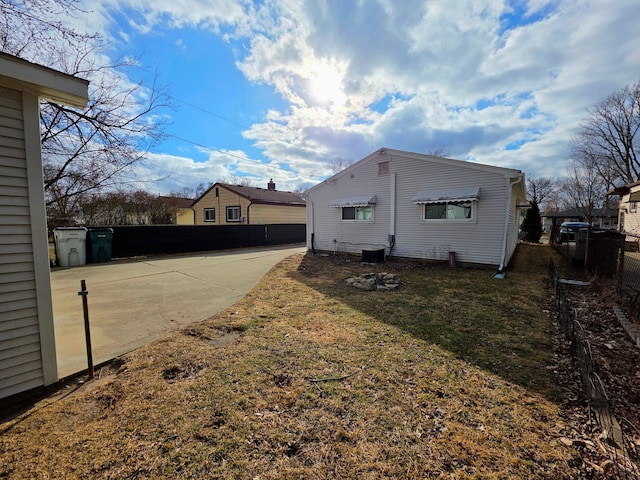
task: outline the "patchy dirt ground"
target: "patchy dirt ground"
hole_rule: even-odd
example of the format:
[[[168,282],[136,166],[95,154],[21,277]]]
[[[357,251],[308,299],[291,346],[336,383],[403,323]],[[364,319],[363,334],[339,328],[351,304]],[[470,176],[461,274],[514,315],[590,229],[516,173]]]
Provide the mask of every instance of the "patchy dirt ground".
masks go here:
[[[596,422],[596,408],[590,411],[585,387],[572,354],[573,347],[558,325],[555,342],[559,383],[564,391],[564,409],[576,429],[570,442],[581,451],[585,459],[583,466],[584,478],[640,478],[640,358],[640,351],[624,330],[614,312],[613,307],[619,300],[613,286],[595,279],[590,286],[563,286],[571,308],[575,313],[575,318],[584,330],[585,337],[589,342],[593,370],[602,381],[614,419],[616,433],[604,430]],[[625,442],[621,442],[617,429],[621,429]]]
[[[393,292],[362,292],[345,285],[347,276],[368,272],[372,267],[314,257],[288,259],[272,270],[244,300],[197,326],[130,353],[101,371],[96,380],[57,393],[0,424],[0,478],[293,478],[602,479],[637,478],[634,471],[624,478],[609,456],[613,448],[589,421],[583,391],[568,354],[569,346],[552,324],[553,312],[546,274],[548,248],[523,246],[506,280],[488,280],[490,272],[407,263],[387,266],[401,277],[401,288]],[[594,362],[610,392],[616,414],[638,426],[637,396],[629,394],[638,364],[633,347],[608,313],[611,305],[602,285],[572,292],[574,302],[594,324],[584,323],[593,333]]]

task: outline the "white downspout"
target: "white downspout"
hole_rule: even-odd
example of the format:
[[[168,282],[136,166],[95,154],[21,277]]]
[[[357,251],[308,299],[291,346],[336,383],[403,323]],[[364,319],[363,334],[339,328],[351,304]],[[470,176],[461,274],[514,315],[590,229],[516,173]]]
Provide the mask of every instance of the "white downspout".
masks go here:
[[[391,173],[390,178],[390,212],[389,239],[388,237],[389,245],[389,256],[392,249],[395,244],[395,240],[396,212],[396,173]]]
[[[312,250],[315,254],[314,243],[314,233],[315,235],[314,226],[314,206],[312,201],[305,197],[306,206],[307,220],[307,225],[309,230],[307,233],[307,250]]]
[[[513,187],[519,183],[523,180],[523,176],[519,176],[515,182],[511,183],[511,178],[507,177],[506,180],[507,196],[505,208],[505,218],[502,245],[501,262],[498,270],[501,272],[503,271],[505,267],[508,233],[510,224],[509,219],[511,200],[512,195]]]

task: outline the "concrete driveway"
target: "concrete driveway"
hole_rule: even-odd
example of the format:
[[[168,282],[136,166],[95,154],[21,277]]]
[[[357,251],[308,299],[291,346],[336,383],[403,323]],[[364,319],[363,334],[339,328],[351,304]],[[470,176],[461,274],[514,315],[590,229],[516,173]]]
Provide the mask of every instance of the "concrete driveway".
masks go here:
[[[241,299],[275,264],[288,256],[306,253],[306,248],[298,246],[261,248],[160,257],[95,264],[77,267],[53,269],[51,275],[58,370],[60,379],[87,368],[82,300],[78,294],[81,280],[86,280],[94,364],[98,364],[166,336],[171,332],[210,317]]]

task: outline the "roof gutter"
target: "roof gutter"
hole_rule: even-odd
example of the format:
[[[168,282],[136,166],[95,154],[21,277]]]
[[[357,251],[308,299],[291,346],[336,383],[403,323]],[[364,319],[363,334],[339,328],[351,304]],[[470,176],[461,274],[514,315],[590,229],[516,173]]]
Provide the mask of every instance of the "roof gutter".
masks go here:
[[[509,228],[509,218],[513,187],[523,181],[524,176],[520,175],[515,182],[512,182],[512,177],[506,177],[506,185],[507,191],[505,209],[505,216],[502,243],[501,261],[497,273],[493,275],[496,278],[504,278],[504,274],[503,272],[505,267],[507,250],[507,244]],[[500,277],[496,277],[497,274]]]

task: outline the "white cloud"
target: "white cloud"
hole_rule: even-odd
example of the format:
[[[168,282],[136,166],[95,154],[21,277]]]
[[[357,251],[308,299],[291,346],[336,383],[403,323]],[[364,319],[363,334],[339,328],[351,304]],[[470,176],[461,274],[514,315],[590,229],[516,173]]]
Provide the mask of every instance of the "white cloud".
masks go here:
[[[187,159],[171,159],[172,164],[179,165],[181,175],[211,179],[245,172],[258,179],[284,177],[279,183],[290,187],[316,181],[330,173],[329,164],[337,157],[355,161],[381,146],[425,152],[441,148],[454,157],[521,169],[537,175],[560,176],[568,156],[568,144],[588,107],[614,90],[638,80],[639,34],[635,24],[639,11],[637,0],[617,0],[614,8],[609,0],[449,1],[318,1],[276,0],[264,2],[149,0],[112,1],[111,8],[124,5],[139,12],[142,29],[164,24],[193,28],[209,28],[227,39],[237,58],[237,68],[253,83],[271,85],[287,104],[281,111],[272,111],[242,133],[263,153],[266,163],[249,159],[241,152],[231,160],[212,154],[203,166]],[[328,102],[313,94],[314,80],[322,69],[331,72],[335,98],[345,96],[340,102]]]
[[[307,171],[312,170],[303,161],[298,164],[299,170],[289,170],[288,165],[284,171],[283,166],[274,162],[266,163],[248,157],[241,151],[208,151],[208,160],[197,162],[188,157],[162,154],[150,154],[145,162],[135,165],[135,175],[136,181],[126,185],[134,189],[142,189],[159,194],[168,194],[186,187],[195,189],[200,184],[208,185],[218,181],[227,182],[242,179],[256,186],[266,187],[266,181],[273,179],[276,183],[278,190],[287,191],[297,190],[302,185],[310,186],[316,184],[321,178],[307,175]]]

